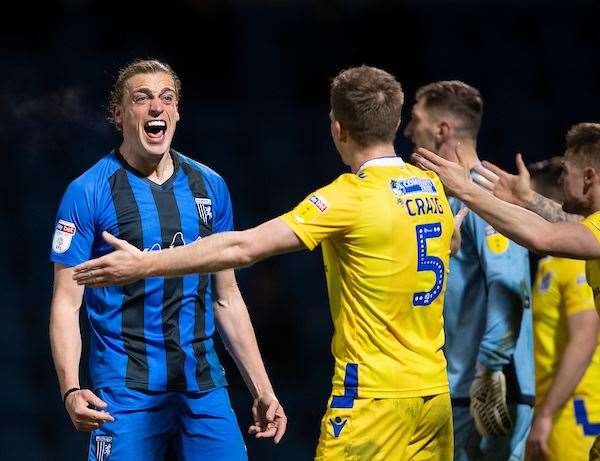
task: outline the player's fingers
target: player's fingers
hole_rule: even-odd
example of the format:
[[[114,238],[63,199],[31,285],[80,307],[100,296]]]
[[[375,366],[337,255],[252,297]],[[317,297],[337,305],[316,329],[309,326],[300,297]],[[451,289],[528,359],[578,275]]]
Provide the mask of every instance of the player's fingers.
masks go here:
[[[519,176],[525,176],[529,177],[529,172],[526,166],[521,153],[517,153],[516,156],[515,160]]]
[[[489,180],[477,172],[474,172],[471,177],[474,182],[483,188],[490,192],[494,190],[496,183]]]
[[[412,155],[412,159],[414,163],[414,164],[423,169],[432,171],[437,173],[439,171],[439,167],[435,164],[431,162],[427,159],[416,153]]]
[[[90,408],[82,408],[77,413],[78,417],[83,421],[100,423],[107,422],[113,422],[114,418],[107,412],[94,410]]]
[[[278,420],[277,428],[276,433],[274,439],[274,444],[278,444],[283,437],[286,431],[287,423],[287,419],[284,415],[284,417]]]
[[[455,225],[460,228],[462,222],[469,212],[471,210],[467,207],[462,207],[455,216],[454,218],[455,222]]]
[[[98,408],[102,409],[107,407],[107,403],[102,400],[90,390],[89,389],[85,389],[81,391],[81,396],[89,403],[93,405]]]
[[[269,406],[265,415],[267,421],[270,422],[274,421],[276,411],[280,406],[278,401],[274,399],[269,403]]]
[[[482,164],[478,164],[473,167],[473,169],[475,172],[483,177],[487,180],[494,184],[498,182],[500,178],[497,174],[481,165]]]
[[[500,177],[508,175],[508,174],[509,173],[502,169],[491,162],[485,160],[481,162],[485,169],[489,170],[495,174],[500,178]]]
[[[468,169],[468,165],[466,164],[466,160],[461,156],[462,146],[460,142],[460,141],[456,144],[455,148],[455,152],[457,159],[457,161],[463,168]]]
[[[103,239],[109,244],[116,250],[121,249],[127,250],[131,246],[127,241],[119,239],[108,232],[103,230],[102,235]]]
[[[86,432],[90,432],[95,430],[99,428],[100,424],[99,423],[91,422],[83,422],[76,424],[76,426],[77,430]]]
[[[74,275],[85,274],[92,270],[98,269],[103,266],[103,258],[96,258],[98,259],[93,259],[80,264],[74,267]]]
[[[272,426],[255,434],[255,438],[271,438],[275,436],[276,432],[276,427]]]

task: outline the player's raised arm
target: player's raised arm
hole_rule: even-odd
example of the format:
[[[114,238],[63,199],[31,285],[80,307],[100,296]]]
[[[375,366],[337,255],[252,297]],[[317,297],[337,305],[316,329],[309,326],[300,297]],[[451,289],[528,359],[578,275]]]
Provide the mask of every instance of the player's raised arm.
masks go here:
[[[74,278],[80,285],[99,286],[123,285],[142,278],[157,276],[170,277],[193,273],[210,273],[232,268],[244,267],[268,257],[306,248],[293,231],[280,219],[277,218],[245,231],[227,232],[214,234],[191,245],[183,246],[160,252],[142,252],[126,242],[107,233],[103,233],[104,239],[115,248],[115,252],[79,265],[75,269]]]
[[[477,166],[473,169],[479,174],[473,179],[477,184],[491,191],[494,195],[502,200],[524,207],[551,222],[577,222],[581,220],[581,216],[564,212],[560,204],[553,200],[540,194],[532,189],[530,173],[524,162],[520,152],[516,157],[517,174],[510,174],[496,165],[487,161],[483,161],[483,168]]]
[[[532,212],[521,207],[502,201],[475,184],[470,178],[468,170],[461,164],[448,161],[425,149],[420,148],[413,156],[414,162],[422,168],[434,171],[440,178],[449,193],[461,199],[471,210],[475,212],[502,234],[538,253],[583,259],[600,258],[600,244],[591,231],[584,224],[567,222],[551,223]]]

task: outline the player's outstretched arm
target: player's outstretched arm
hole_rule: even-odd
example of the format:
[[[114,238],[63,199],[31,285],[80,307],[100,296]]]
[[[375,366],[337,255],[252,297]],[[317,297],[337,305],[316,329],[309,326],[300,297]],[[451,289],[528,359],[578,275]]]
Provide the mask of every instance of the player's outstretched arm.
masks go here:
[[[214,303],[214,309],[217,326],[227,349],[234,360],[244,380],[254,399],[252,410],[252,423],[248,432],[258,438],[273,438],[277,445],[286,431],[287,419],[283,408],[276,397],[264,366],[247,309],[238,287],[233,270],[225,270],[215,274],[216,301]]]
[[[60,385],[61,396],[64,396],[64,404],[74,426],[78,431],[93,431],[107,421],[113,421],[112,415],[104,411],[98,411],[108,406],[89,389],[79,389],[79,362],[81,354],[81,340],[79,324],[79,311],[83,295],[83,287],[77,285],[73,280],[73,268],[59,264],[55,264],[54,283],[54,290],[51,304],[50,325],[50,339],[53,358]],[[72,389],[78,389],[74,391],[66,392]]]
[[[600,258],[600,244],[590,230],[582,224],[569,222],[551,223],[532,212],[516,205],[500,200],[474,183],[471,179],[468,169],[464,165],[448,161],[425,149],[419,148],[413,155],[413,162],[422,168],[434,171],[440,178],[449,194],[457,197],[498,231],[512,240],[540,254],[549,254],[580,259],[595,259]]]
[[[75,269],[74,278],[78,283],[94,287],[127,284],[143,278],[158,276],[168,277],[196,273],[212,273],[227,269],[248,266],[268,257],[306,248],[293,231],[280,219],[276,218],[253,228],[244,231],[217,233],[191,244],[159,252],[142,252],[125,241],[103,232],[104,239],[114,247],[116,251],[79,265]]]
[[[483,168],[478,166],[474,167],[475,172],[480,175],[473,178],[476,183],[489,190],[500,199],[526,208],[541,216],[545,219],[552,222],[577,222],[581,220],[581,216],[564,212],[560,204],[534,191],[531,186],[531,180],[529,172],[524,162],[521,154],[516,154],[517,175],[511,174],[492,163],[487,161],[483,162]]]

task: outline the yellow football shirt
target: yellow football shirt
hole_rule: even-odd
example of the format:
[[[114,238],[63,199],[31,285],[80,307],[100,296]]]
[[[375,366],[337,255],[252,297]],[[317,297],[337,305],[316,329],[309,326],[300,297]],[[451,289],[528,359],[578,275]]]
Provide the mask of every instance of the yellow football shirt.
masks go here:
[[[540,259],[533,291],[533,312],[535,351],[536,397],[541,403],[551,386],[563,352],[568,342],[568,317],[582,311],[595,309],[592,291],[586,280],[585,269],[585,261],[551,257]],[[600,381],[600,346],[596,351],[586,372],[573,393],[578,396],[595,395],[594,389]]]
[[[335,181],[311,194],[290,212],[281,217],[310,250],[322,244],[331,313],[335,329],[332,344],[335,366],[333,381],[333,394],[342,397],[417,397],[448,392],[446,364],[442,349],[444,342],[442,309],[447,276],[451,237],[453,232],[453,217],[441,183],[434,173],[424,171],[405,163],[399,157],[386,157],[369,161],[355,174],[343,174]]]

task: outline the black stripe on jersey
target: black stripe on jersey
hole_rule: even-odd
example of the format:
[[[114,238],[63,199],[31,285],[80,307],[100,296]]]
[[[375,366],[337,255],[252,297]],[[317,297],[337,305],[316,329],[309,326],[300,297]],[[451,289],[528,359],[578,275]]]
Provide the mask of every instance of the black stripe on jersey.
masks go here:
[[[197,362],[196,377],[198,385],[200,389],[208,389],[214,387],[214,383],[210,372],[210,366],[205,356],[205,346],[204,341],[208,339],[206,332],[205,319],[206,306],[205,303],[205,297],[209,279],[209,274],[200,277],[195,308],[194,337],[193,348]],[[208,198],[205,182],[203,176],[197,171],[192,168],[186,163],[182,161],[181,165],[183,170],[187,176],[189,187],[194,197],[199,198]],[[199,224],[200,236],[203,238],[212,234],[212,225],[202,220],[199,215]]]
[[[176,391],[182,391],[187,389],[184,367],[185,359],[185,354],[181,347],[179,317],[183,295],[183,277],[164,278],[162,319],[164,343],[166,355],[167,385],[167,390]],[[173,190],[166,190],[151,188],[152,194],[157,208],[161,231],[162,250],[175,246],[180,246],[184,238],[177,238],[177,235],[182,235],[182,229],[179,211]]]
[[[124,339],[124,348],[128,358],[126,377],[126,385],[130,387],[147,389],[148,377],[148,369],[146,343],[144,328],[145,280],[139,281],[123,286],[122,321],[122,335]],[[143,251],[143,234],[139,209],[126,173],[125,169],[119,169],[108,180],[115,209],[117,222],[119,229],[119,237],[126,240],[139,249]]]

